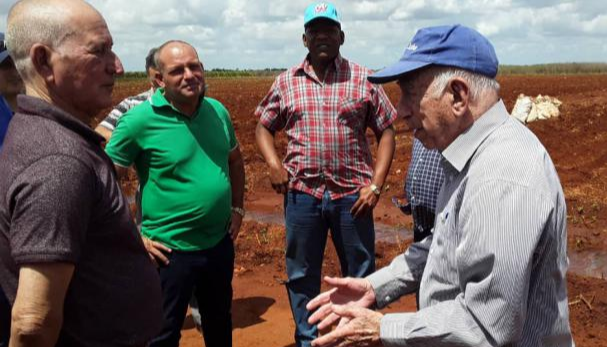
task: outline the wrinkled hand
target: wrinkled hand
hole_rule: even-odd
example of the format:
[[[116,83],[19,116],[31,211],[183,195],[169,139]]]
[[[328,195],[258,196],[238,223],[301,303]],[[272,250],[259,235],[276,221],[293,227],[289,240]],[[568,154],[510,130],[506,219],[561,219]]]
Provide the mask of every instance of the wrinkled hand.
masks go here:
[[[235,241],[239,234],[242,223],[243,218],[239,213],[232,211],[231,218],[231,220],[228,231],[230,236],[233,241]]]
[[[380,338],[380,325],[383,314],[351,304],[349,305],[331,305],[332,313],[348,321],[344,324],[341,324],[334,330],[317,338],[312,342],[312,346],[337,346],[341,347],[352,346],[363,347],[382,346]]]
[[[156,266],[163,265],[169,265],[169,260],[163,252],[170,253],[171,249],[158,242],[149,239],[145,237],[142,237],[143,243],[149,255],[151,260]]]
[[[333,324],[342,317],[332,312],[332,306],[339,305],[350,304],[354,306],[365,308],[372,306],[375,302],[375,293],[369,281],[363,278],[341,278],[325,277],[323,281],[334,288],[319,295],[310,301],[305,307],[310,311],[317,310],[309,317],[308,321],[311,325],[318,322],[318,329],[321,330]],[[342,322],[341,325],[346,322]]]
[[[373,192],[369,186],[360,189],[360,193],[359,197],[349,212],[355,217],[362,216],[367,214],[371,212],[377,203],[380,198]]]
[[[277,193],[281,194],[285,194],[288,192],[289,176],[288,172],[284,168],[281,164],[277,166],[271,166],[269,170],[270,176],[270,180],[272,187]]]

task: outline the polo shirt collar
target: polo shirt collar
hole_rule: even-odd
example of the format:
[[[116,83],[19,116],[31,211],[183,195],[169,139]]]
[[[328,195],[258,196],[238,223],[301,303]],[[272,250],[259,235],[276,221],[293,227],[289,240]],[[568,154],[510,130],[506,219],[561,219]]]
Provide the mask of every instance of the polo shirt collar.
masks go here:
[[[488,110],[468,128],[465,132],[461,134],[441,153],[445,160],[460,173],[481,144],[491,133],[508,120],[509,115],[502,100],[500,100]]]
[[[150,104],[155,108],[170,108],[174,111],[181,115],[186,116],[182,112],[177,109],[168,101],[164,95],[164,88],[157,88],[156,92],[155,92],[150,99]],[[192,118],[195,118],[202,105],[204,100],[204,96],[201,96],[199,104],[196,112]]]
[[[55,122],[79,135],[89,142],[99,145],[106,140],[103,137],[94,131],[90,126],[58,107],[49,103],[41,98],[25,95],[18,95],[17,100],[19,112],[26,115],[33,115],[48,119]]]

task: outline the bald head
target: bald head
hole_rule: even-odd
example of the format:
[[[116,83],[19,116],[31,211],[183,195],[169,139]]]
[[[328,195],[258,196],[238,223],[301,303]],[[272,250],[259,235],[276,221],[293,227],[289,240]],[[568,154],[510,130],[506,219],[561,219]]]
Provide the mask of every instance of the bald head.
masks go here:
[[[22,0],[14,4],[9,13],[7,24],[6,40],[9,51],[15,62],[17,69],[25,80],[31,78],[33,68],[30,57],[30,51],[33,45],[42,44],[52,48],[57,48],[67,39],[79,32],[78,18],[94,16],[102,18],[96,9],[84,1],[80,0]]]
[[[167,100],[183,113],[187,115],[191,115],[195,112],[200,100],[204,95],[205,88],[204,71],[195,48],[186,42],[180,41],[170,41],[160,46],[155,56],[157,64],[159,70],[156,74],[156,81],[159,86],[164,89],[164,94]]]
[[[172,58],[173,54],[177,54],[183,50],[192,51],[198,60],[198,54],[195,48],[190,44],[184,41],[178,40],[170,40],[159,46],[154,55],[154,63],[156,67],[161,72],[163,68],[163,64],[166,64],[167,60]]]

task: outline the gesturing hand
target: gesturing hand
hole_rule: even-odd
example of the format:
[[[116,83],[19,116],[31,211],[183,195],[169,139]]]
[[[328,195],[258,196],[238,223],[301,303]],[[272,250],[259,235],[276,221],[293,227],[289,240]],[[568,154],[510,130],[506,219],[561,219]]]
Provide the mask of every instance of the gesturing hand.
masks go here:
[[[325,335],[323,335],[312,341],[312,346],[336,346],[343,347],[352,346],[363,347],[382,346],[380,338],[380,326],[383,315],[381,313],[350,304],[348,305],[331,305],[331,312],[339,317],[347,323],[341,324],[334,330]]]
[[[334,324],[340,317],[332,311],[332,305],[338,305],[351,304],[358,307],[367,308],[371,306],[375,303],[375,293],[369,281],[363,278],[341,278],[325,277],[324,280],[327,284],[334,287],[334,288],[319,295],[308,303],[306,307],[309,311],[317,310],[308,319],[309,324],[314,324],[318,322],[318,329],[322,330],[326,327]]]

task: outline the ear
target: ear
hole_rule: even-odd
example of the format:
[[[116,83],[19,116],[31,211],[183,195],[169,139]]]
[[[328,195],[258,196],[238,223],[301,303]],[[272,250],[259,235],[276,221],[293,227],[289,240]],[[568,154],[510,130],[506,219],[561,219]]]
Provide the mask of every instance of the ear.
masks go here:
[[[340,46],[344,44],[345,42],[345,34],[341,29],[340,31]]]
[[[308,48],[308,44],[306,34],[304,34],[306,33],[302,34],[302,40],[304,47]]]
[[[45,82],[50,83],[54,83],[54,77],[53,64],[51,58],[53,51],[47,46],[39,43],[35,43],[30,49],[29,55],[33,65],[34,69],[37,73]]]
[[[459,117],[467,113],[469,109],[470,103],[470,89],[468,83],[464,79],[458,78],[453,78],[448,84],[448,91],[452,96],[452,102],[451,107],[454,114]]]
[[[162,73],[158,70],[154,70],[154,81],[158,87],[163,88],[165,87],[165,82],[164,84]]]

